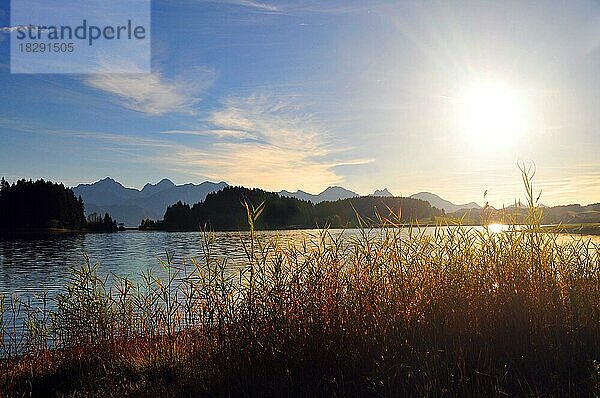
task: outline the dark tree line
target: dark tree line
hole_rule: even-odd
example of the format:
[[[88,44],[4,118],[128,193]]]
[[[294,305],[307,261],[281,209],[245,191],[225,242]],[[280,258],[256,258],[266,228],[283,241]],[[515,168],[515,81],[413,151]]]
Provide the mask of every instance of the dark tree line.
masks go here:
[[[227,187],[220,191],[208,194],[204,202],[197,203],[192,206],[179,202],[167,208],[163,221],[162,227],[167,230],[197,230],[205,226],[217,230],[243,230],[248,228],[246,208],[242,206],[244,202],[256,205],[265,202],[265,210],[256,222],[256,228],[261,229],[273,229],[285,227],[292,228],[306,227],[311,214],[312,203],[292,198],[280,197],[279,195],[258,189],[249,189],[241,187]]]
[[[350,228],[359,226],[358,217],[367,226],[381,225],[379,217],[397,220],[398,215],[403,223],[442,215],[440,210],[432,207],[428,202],[411,198],[387,197],[364,197],[347,199],[330,202],[322,202],[316,205],[310,202],[294,198],[282,197],[277,194],[257,189],[249,189],[242,187],[227,187],[222,190],[208,195],[204,202],[197,203],[192,206],[179,202],[167,208],[162,222],[144,220],[140,228],[191,231],[207,227],[214,230],[241,230],[248,229],[247,215],[244,203],[257,206],[264,202],[264,211],[255,223],[256,229],[311,228],[329,226],[335,228]]]
[[[147,218],[142,220],[140,226],[139,225],[139,230],[147,231],[154,230],[160,230],[164,229],[163,227],[163,223],[160,219],[158,221]]]
[[[113,232],[119,230],[119,228],[117,224],[108,213],[105,213],[104,216],[99,215],[96,213],[91,213],[87,218],[86,226],[86,230],[101,232]]]
[[[359,227],[357,216],[358,214],[365,226],[375,226],[379,225],[383,222],[393,222],[410,223],[418,220],[429,219],[437,216],[441,216],[443,212],[431,206],[429,202],[418,199],[401,197],[374,197],[366,196],[335,201],[318,203],[314,208],[315,219],[321,225],[327,224],[334,228]]]
[[[81,197],[76,197],[71,189],[59,184],[41,179],[36,181],[21,179],[11,185],[3,177],[0,182],[0,229],[60,228],[79,229],[85,225],[84,204]]]
[[[543,207],[540,209],[541,213],[541,223],[550,225],[555,224],[575,224],[600,223],[600,203],[596,203],[585,206],[578,204],[561,205],[552,207]],[[530,213],[528,208],[522,205],[498,209],[493,208],[473,209],[464,209],[448,214],[448,216],[457,219],[461,219],[463,224],[478,225],[487,220],[494,220],[506,223],[514,223],[518,224],[527,222]]]

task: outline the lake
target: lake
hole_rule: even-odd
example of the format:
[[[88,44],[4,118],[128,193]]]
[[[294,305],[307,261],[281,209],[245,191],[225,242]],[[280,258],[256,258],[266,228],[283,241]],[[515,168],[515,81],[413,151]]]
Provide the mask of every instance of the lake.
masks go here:
[[[174,262],[180,264],[183,259],[195,258],[200,261],[203,257],[202,234],[198,232],[159,232],[126,231],[117,233],[96,233],[52,236],[40,239],[25,239],[0,241],[0,293],[16,293],[22,297],[31,297],[44,291],[53,296],[62,289],[69,268],[84,264],[84,254],[88,255],[92,264],[98,263],[99,275],[113,274],[138,279],[140,274],[148,270],[160,275],[163,271],[160,260],[165,260],[167,251],[174,256]],[[243,264],[246,258],[241,239],[248,238],[248,232],[217,232],[212,247],[212,255],[226,258],[232,269]],[[278,237],[283,242],[300,242],[304,239],[317,239],[320,230],[265,231],[257,232],[260,238]],[[355,235],[359,230],[332,230],[333,234]]]
[[[98,264],[99,274],[103,276],[114,274],[139,281],[142,274],[149,270],[156,275],[165,275],[160,259],[165,260],[167,251],[173,258],[175,264],[181,264],[184,259],[194,258],[201,262],[203,258],[202,234],[198,232],[158,232],[126,231],[117,233],[96,233],[52,236],[40,239],[25,239],[0,241],[0,294],[7,296],[14,293],[22,300],[33,299],[32,303],[39,307],[40,301],[35,298],[45,291],[50,299],[62,290],[68,276],[69,268],[84,264],[84,254],[88,255],[92,264]],[[211,256],[226,259],[230,270],[238,274],[236,269],[247,264],[242,239],[248,240],[249,232],[216,232]],[[270,239],[277,237],[282,244],[297,244],[305,240],[318,242],[321,230],[308,230],[264,231],[256,232],[259,239]],[[559,240],[564,241],[575,239],[591,240],[600,246],[600,236],[579,236],[559,235]],[[361,230],[329,230],[334,237],[342,234],[347,237],[359,235]],[[22,325],[24,314],[18,310],[16,317],[18,326]],[[11,310],[7,305],[5,321],[9,321],[13,317]],[[504,226],[490,226],[490,231],[502,232]],[[424,233],[428,234],[433,232],[435,228],[425,228]],[[376,236],[384,230],[372,230],[370,233]],[[463,227],[481,231],[482,227]],[[55,307],[50,300],[49,308]],[[401,233],[407,233],[408,229],[403,229]],[[17,335],[21,336],[21,330],[17,330]]]
[[[162,268],[159,259],[166,259],[166,251],[174,255],[175,263],[181,263],[182,259],[192,257],[201,260],[203,255],[202,246],[202,234],[197,232],[154,232],[127,231],[116,233],[99,233],[49,237],[45,239],[0,241],[0,293],[16,293],[23,297],[28,297],[45,291],[52,297],[63,287],[68,269],[83,263],[85,252],[89,257],[91,263],[98,263],[100,276],[112,273],[137,279],[139,274],[149,269],[160,275]],[[213,254],[227,259],[232,269],[244,263],[245,255],[240,238],[249,234],[244,232],[216,232],[213,248]],[[264,231],[258,232],[259,237],[278,237],[284,242],[300,242],[304,239],[317,239],[320,230],[308,230]],[[332,234],[337,235],[342,233],[346,236],[357,235],[359,230],[330,230]],[[575,239],[591,239],[600,245],[600,236],[582,236]],[[563,234],[562,240],[574,239]],[[428,228],[428,234],[434,229]]]

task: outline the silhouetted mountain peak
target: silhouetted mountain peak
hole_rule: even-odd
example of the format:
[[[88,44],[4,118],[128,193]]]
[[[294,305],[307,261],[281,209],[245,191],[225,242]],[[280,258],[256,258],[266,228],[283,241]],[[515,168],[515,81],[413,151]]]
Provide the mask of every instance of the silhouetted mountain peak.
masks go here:
[[[360,195],[354,192],[342,187],[338,186],[331,186],[319,194],[321,201],[335,201],[341,199],[346,199],[355,197],[359,197]]]
[[[301,190],[297,190],[294,194],[307,195],[313,195],[305,191]]]
[[[386,188],[379,190],[375,190],[375,192],[368,196],[383,197],[393,197],[394,195]]]
[[[171,180],[167,178],[164,178],[155,185],[157,186],[175,186],[175,185]]]
[[[296,192],[282,191],[278,192],[280,196],[289,197],[293,197],[302,200],[310,201],[316,204],[325,201],[335,201],[340,199],[344,199],[356,197],[360,196],[356,193],[339,186],[330,186],[320,193],[315,195],[316,194],[311,194],[301,190],[297,190]]]
[[[329,186],[322,192],[321,193],[334,191],[338,190],[349,191],[344,188],[340,186]]]
[[[125,187],[119,182],[108,176],[98,181],[93,183],[81,184],[73,189],[80,189],[86,191],[93,190],[108,193],[126,192],[137,191],[134,189]]]
[[[455,204],[449,201],[444,199],[437,195],[430,192],[420,192],[409,196],[412,198],[424,200],[428,202],[433,206],[439,209],[443,209],[448,213],[457,211],[463,209],[470,209],[474,208],[479,209],[481,206],[474,202],[470,202],[466,204]]]
[[[152,192],[150,193],[155,193],[160,191],[174,187],[175,185],[172,181],[166,178],[164,178],[155,184],[147,183],[143,186],[142,192],[147,193]]]
[[[116,186],[123,187],[123,185],[117,181],[108,176],[100,180],[95,183],[87,184],[83,184],[85,185],[89,185],[89,186],[93,185],[104,186]]]

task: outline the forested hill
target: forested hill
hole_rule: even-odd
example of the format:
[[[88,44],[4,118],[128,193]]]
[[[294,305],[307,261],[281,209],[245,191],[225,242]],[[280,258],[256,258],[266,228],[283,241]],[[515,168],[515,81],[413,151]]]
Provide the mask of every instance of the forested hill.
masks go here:
[[[329,202],[322,202],[315,206],[315,219],[319,221],[319,225],[321,226],[326,224],[333,228],[358,227],[358,222],[357,215],[369,226],[375,226],[381,224],[380,218],[387,218],[396,223],[399,214],[401,217],[400,221],[404,223],[427,219],[442,215],[442,211],[436,208],[431,206],[429,202],[423,200],[406,197],[374,197],[366,196]]]
[[[243,202],[256,206],[264,202],[264,209],[255,224],[257,229],[313,228],[327,226],[334,228],[349,228],[358,226],[357,213],[367,225],[378,225],[377,214],[387,218],[392,210],[397,215],[401,208],[401,221],[407,222],[441,215],[441,211],[433,207],[426,201],[410,198],[388,197],[362,197],[345,199],[331,202],[322,202],[315,205],[310,202],[280,195],[258,189],[249,189],[242,187],[227,187],[222,190],[208,195],[204,202],[197,203],[192,206],[179,202],[168,207],[162,223],[151,223],[147,221],[142,225],[168,230],[180,230],[185,231],[198,230],[205,226],[214,230],[248,230],[247,214]]]
[[[82,228],[86,222],[84,214],[84,204],[80,197],[75,197],[73,191],[62,184],[41,180],[34,181],[22,179],[11,185],[2,178],[0,182],[0,230],[7,230],[41,228],[55,228],[78,229]]]

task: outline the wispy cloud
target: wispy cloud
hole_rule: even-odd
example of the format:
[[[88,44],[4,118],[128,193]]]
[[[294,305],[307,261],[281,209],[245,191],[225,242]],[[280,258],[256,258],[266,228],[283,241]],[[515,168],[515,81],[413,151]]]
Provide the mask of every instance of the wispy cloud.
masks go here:
[[[32,28],[34,29],[38,29],[38,27],[33,27],[21,25],[17,25],[19,26],[0,26],[0,42],[3,42],[5,39],[4,35],[1,34],[9,34],[13,32],[15,32],[20,29],[28,29]]]
[[[250,0],[230,0],[226,3],[234,4],[242,6],[256,9],[264,11],[275,12],[280,11],[279,7],[272,4]]]
[[[183,135],[202,136],[209,137],[226,138],[247,139],[251,139],[256,137],[246,131],[241,130],[221,129],[209,129],[207,130],[170,130],[161,132],[162,134],[173,135]]]
[[[174,79],[170,79],[158,72],[147,74],[93,74],[85,79],[85,84],[114,96],[119,104],[129,109],[151,115],[160,115],[173,112],[195,114],[194,105],[200,101],[199,95],[214,81],[214,74],[208,70],[200,70],[193,76],[180,76]]]
[[[16,31],[20,29],[29,29],[29,26],[26,26],[23,25],[19,26],[8,26],[0,27],[0,33],[10,33]]]
[[[253,96],[242,99],[229,99],[219,108],[210,113],[205,121],[207,128],[183,130],[179,129],[163,131],[159,138],[141,138],[108,134],[92,134],[90,138],[112,144],[116,151],[126,152],[130,161],[143,162],[160,166],[169,172],[199,179],[224,180],[231,183],[274,190],[302,188],[306,190],[319,191],[330,185],[343,183],[343,179],[337,172],[337,167],[371,163],[373,159],[344,158],[334,140],[329,136],[328,131],[286,100],[278,100],[268,97]],[[185,145],[174,137],[178,135],[209,137],[196,145],[193,140],[187,140]],[[82,138],[89,133],[70,133]]]
[[[209,132],[221,138],[239,138],[237,139],[217,140],[203,150],[185,147],[172,154],[159,156],[154,161],[175,165],[179,172],[201,175],[214,180],[224,179],[233,183],[275,190],[300,188],[318,191],[329,185],[340,183],[344,180],[336,172],[336,167],[344,165],[358,165],[368,163],[373,159],[340,159],[337,148],[325,129],[312,121],[310,116],[305,114],[288,102],[260,96],[252,96],[244,99],[231,99],[225,102],[223,107],[213,112],[206,121],[214,128],[206,131],[186,131],[187,133],[202,134]],[[239,140],[252,136],[252,140]],[[233,137],[241,132],[240,137]]]
[[[249,8],[260,11],[265,12],[275,13],[281,11],[280,7],[270,3],[252,0],[205,0],[205,2],[226,4],[230,4],[239,6]]]
[[[46,130],[46,133],[50,134],[59,135],[64,137],[84,139],[90,141],[95,141],[104,142],[110,145],[108,148],[121,148],[125,150],[137,149],[147,149],[160,151],[165,150],[174,150],[178,149],[178,145],[162,140],[109,132],[87,131],[57,130]]]

